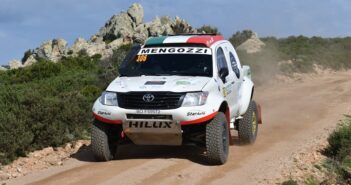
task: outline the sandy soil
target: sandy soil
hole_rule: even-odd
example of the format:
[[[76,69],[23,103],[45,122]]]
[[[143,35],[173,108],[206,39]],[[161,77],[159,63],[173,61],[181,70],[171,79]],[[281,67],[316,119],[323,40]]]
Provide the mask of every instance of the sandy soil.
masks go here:
[[[104,163],[94,162],[89,149],[83,149],[62,165],[33,173],[29,175],[6,182],[8,184],[117,184],[141,184],[145,185],[152,184],[239,184],[270,184],[274,181],[282,178],[282,171],[290,168],[293,164],[293,155],[301,151],[307,150],[314,145],[327,134],[329,129],[335,127],[338,120],[342,119],[344,114],[351,113],[351,72],[337,72],[339,73],[319,75],[297,82],[272,85],[268,87],[257,87],[255,98],[263,106],[263,118],[264,124],[259,126],[259,133],[257,141],[254,145],[247,146],[231,145],[229,161],[224,166],[207,166],[201,156],[201,151],[191,147],[165,147],[125,146],[121,150],[122,159]]]

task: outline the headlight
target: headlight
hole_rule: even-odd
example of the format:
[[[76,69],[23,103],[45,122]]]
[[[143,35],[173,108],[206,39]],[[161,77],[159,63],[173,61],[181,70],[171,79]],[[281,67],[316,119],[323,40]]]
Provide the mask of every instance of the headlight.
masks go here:
[[[205,104],[208,96],[208,92],[198,92],[194,93],[187,93],[183,101],[182,106],[186,107],[193,106],[200,106]]]
[[[118,106],[117,97],[117,93],[111,92],[103,92],[100,98],[100,100],[101,104],[111,106]]]

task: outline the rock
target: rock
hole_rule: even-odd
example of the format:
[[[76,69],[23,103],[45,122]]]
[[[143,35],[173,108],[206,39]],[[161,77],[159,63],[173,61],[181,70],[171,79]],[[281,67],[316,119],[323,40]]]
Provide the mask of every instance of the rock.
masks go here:
[[[6,174],[2,174],[1,172],[0,177],[0,181],[8,180],[10,177],[10,175]]]
[[[164,33],[164,28],[162,26],[161,21],[159,17],[156,17],[149,25],[148,32],[149,30],[149,35],[152,36],[158,36],[162,35],[163,31]]]
[[[136,25],[137,26],[143,22],[144,14],[144,10],[141,4],[135,3],[133,3],[129,8],[127,12],[129,16],[130,16],[135,23]]]
[[[108,20],[104,27],[102,27],[97,35],[97,37],[103,37],[105,41],[106,40],[113,40],[117,38],[123,38],[127,36],[132,37],[134,30],[135,24],[132,19],[128,14],[129,13],[122,12],[118,15],[115,15],[111,17],[109,21]]]
[[[265,45],[259,38],[257,34],[258,33],[253,33],[251,37],[243,43],[236,48],[239,50],[245,51],[250,54],[252,53],[256,53],[261,51],[263,46],[265,46]]]
[[[17,69],[23,67],[22,62],[18,60],[11,60],[9,63],[10,69]]]
[[[80,37],[76,39],[73,45],[70,49],[70,52],[71,50],[73,54],[76,54],[83,50],[87,49],[88,47],[88,42],[83,38]]]
[[[115,49],[119,48],[121,45],[125,44],[123,38],[118,38],[120,39],[116,39],[107,45],[108,48]]]
[[[69,143],[65,145],[64,149],[66,152],[70,152],[72,148],[72,144],[70,143]]]
[[[34,56],[35,55],[30,55],[32,56],[29,56],[25,62],[24,61],[23,67],[29,66],[32,65],[37,62],[37,61]]]
[[[44,156],[46,156],[54,152],[54,151],[53,147],[48,147],[46,148],[42,149],[44,150],[38,151]]]
[[[55,62],[56,62],[59,60],[66,54],[67,50],[67,41],[66,41],[63,39],[52,39],[54,40],[50,40],[44,43],[38,48],[34,50],[34,54],[39,57],[42,58]]]

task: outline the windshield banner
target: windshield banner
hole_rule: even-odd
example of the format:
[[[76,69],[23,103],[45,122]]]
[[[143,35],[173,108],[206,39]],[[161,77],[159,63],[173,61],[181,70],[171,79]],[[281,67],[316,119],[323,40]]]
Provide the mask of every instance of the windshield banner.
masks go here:
[[[211,55],[212,53],[210,48],[192,47],[161,47],[159,48],[143,48],[139,51],[138,55],[144,55],[161,54],[196,54]]]

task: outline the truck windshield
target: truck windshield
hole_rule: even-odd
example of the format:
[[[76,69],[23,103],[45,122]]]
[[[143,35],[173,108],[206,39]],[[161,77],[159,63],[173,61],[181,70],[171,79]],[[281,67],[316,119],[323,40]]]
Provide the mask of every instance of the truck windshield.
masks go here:
[[[212,64],[212,59],[211,50],[208,48],[182,47],[184,48],[170,47],[165,48],[145,48],[141,49],[132,56],[124,60],[119,70],[121,76],[139,76],[143,75],[148,76],[167,76],[171,75],[188,76],[204,76],[211,77],[213,69]]]

